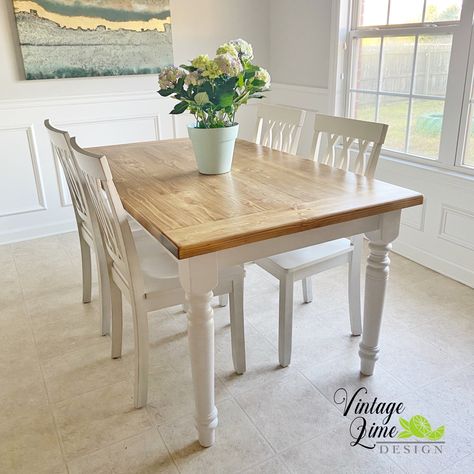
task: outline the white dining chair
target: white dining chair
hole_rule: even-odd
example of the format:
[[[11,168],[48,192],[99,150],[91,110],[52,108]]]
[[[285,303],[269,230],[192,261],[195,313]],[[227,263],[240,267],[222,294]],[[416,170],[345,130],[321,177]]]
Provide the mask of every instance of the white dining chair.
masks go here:
[[[53,127],[49,120],[45,120],[44,124],[48,132],[54,155],[57,159],[63,171],[70,194],[73,206],[79,239],[81,253],[82,275],[83,303],[89,303],[91,299],[92,278],[91,257],[91,249],[95,253],[98,272],[99,296],[101,303],[101,335],[110,334],[111,308],[109,286],[105,255],[102,240],[93,235],[91,219],[77,165],[70,146],[70,137],[68,132]]]
[[[177,262],[161,244],[143,229],[132,233],[127,216],[115,187],[106,157],[93,154],[80,148],[73,137],[70,142],[76,159],[82,173],[86,199],[90,208],[94,210],[91,218],[94,234],[101,233],[106,252],[112,303],[112,353],[114,358],[120,357],[122,350],[122,294],[129,300],[133,315],[135,350],[135,382],[134,399],[135,407],[139,408],[147,404],[149,351],[148,322],[148,313],[164,308],[185,303],[185,294],[179,280]],[[230,312],[232,353],[235,371],[239,374],[245,373],[245,355],[243,305],[243,290],[244,270],[242,266],[235,266],[219,275],[219,284],[214,291],[215,295],[230,294]]]
[[[257,118],[255,139],[255,143],[288,153],[296,154],[298,147],[305,118],[306,112],[300,109],[272,104],[260,103],[257,107]]]
[[[360,335],[362,331],[360,292],[360,269],[363,246],[363,235],[357,235],[349,239],[343,238],[258,260],[257,264],[277,278],[280,284],[279,301],[279,364],[284,367],[290,365],[292,342],[293,301],[294,282],[301,280],[303,285],[303,301],[308,304],[313,300],[311,276],[340,265],[349,264],[348,278],[349,307],[351,331],[353,335]],[[369,178],[373,177],[382,146],[388,129],[388,125],[339,117],[317,114],[315,119],[312,158],[325,165],[356,173]],[[322,137],[326,136],[326,147],[323,152]],[[356,142],[358,146],[355,153],[352,147]]]

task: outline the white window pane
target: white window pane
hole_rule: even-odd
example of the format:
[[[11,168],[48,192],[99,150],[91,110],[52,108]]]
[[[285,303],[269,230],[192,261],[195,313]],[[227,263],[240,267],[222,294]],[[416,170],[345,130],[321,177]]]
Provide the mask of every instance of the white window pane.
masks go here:
[[[410,133],[409,138],[408,152],[417,155],[434,159],[438,159],[440,140],[443,120],[444,100],[413,99],[411,113]]]
[[[383,25],[387,24],[388,4],[388,0],[360,0],[359,5],[358,26],[364,26]]]
[[[363,38],[354,42],[354,62],[352,78],[352,88],[358,89],[377,90],[380,50],[380,46],[381,42],[380,38]]]
[[[403,152],[405,151],[405,143],[408,112],[408,99],[403,97],[381,96],[380,98],[378,122],[385,123],[389,125],[388,131],[384,147]]]
[[[425,22],[440,21],[450,21],[459,20],[461,11],[462,4],[462,0],[427,0],[425,15]]]
[[[431,36],[420,36],[418,40],[417,56],[416,61],[414,93],[422,95],[445,96],[446,90],[449,66],[452,42],[452,35],[435,35]]]
[[[389,92],[396,92],[409,93],[411,86],[415,40],[413,35],[408,37],[385,37],[383,42],[382,65],[381,90]]]
[[[367,94],[355,92],[351,94],[351,116],[359,120],[371,121],[375,121],[375,113],[376,109],[377,97],[375,94]]]
[[[390,4],[389,24],[422,23],[424,0],[392,0]]]

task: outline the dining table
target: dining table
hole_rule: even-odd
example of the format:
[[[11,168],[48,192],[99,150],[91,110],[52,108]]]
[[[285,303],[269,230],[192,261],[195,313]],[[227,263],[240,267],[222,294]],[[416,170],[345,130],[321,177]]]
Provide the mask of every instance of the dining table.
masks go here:
[[[195,404],[195,420],[200,444],[206,448],[215,442],[218,414],[215,404],[214,333],[213,309],[211,305],[213,290],[217,285],[219,272],[225,267],[239,265],[266,257],[340,238],[364,234],[368,240],[362,337],[359,348],[361,374],[372,375],[380,352],[379,341],[385,293],[389,272],[391,243],[398,237],[402,209],[422,204],[423,196],[417,192],[319,163],[313,160],[282,152],[241,139],[236,140],[232,172],[219,175],[203,175],[198,172],[190,139],[165,140],[94,147],[90,151],[107,157],[119,196],[126,211],[163,245],[176,260],[181,284],[188,300],[188,336]],[[314,333],[314,344],[318,344],[318,335]]]

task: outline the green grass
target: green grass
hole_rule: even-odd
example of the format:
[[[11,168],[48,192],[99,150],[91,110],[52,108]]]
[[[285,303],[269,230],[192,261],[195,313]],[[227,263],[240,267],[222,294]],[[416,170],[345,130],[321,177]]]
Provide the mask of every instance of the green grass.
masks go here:
[[[414,99],[412,106],[412,117],[410,129],[410,135],[407,152],[404,148],[405,144],[406,129],[408,106],[408,101],[405,99],[395,101],[396,98],[389,98],[395,100],[389,103],[385,102],[379,111],[378,121],[389,125],[389,129],[385,143],[385,148],[408,153],[432,159],[438,159],[440,140],[440,133],[435,130],[427,130],[419,120],[425,115],[434,114],[443,114],[444,101]],[[466,145],[465,157],[464,164],[474,168],[474,117]],[[357,108],[355,117],[361,120],[373,121],[375,118],[375,107],[370,105],[365,104]],[[439,130],[441,130],[442,120],[440,124]]]

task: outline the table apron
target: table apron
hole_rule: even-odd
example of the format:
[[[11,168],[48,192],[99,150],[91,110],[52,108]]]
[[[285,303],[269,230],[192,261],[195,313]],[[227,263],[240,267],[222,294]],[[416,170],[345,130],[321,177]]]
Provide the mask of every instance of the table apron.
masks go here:
[[[247,244],[216,252],[218,264],[219,268],[240,264],[293,250],[310,246],[344,237],[349,237],[379,229],[381,225],[381,217],[385,214],[381,214],[322,227],[261,241]]]

